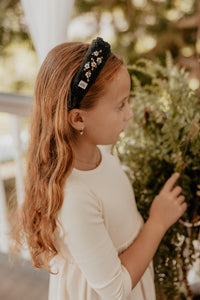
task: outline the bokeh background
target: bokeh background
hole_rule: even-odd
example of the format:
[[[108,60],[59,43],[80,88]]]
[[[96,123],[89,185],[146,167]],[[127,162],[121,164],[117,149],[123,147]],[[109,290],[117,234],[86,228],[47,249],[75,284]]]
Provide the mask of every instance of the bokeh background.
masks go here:
[[[139,59],[147,59],[161,66],[166,66],[166,52],[171,53],[173,64],[178,70],[183,69],[189,73],[186,81],[190,91],[198,95],[200,84],[200,0],[195,0],[75,0],[73,11],[69,25],[66,29],[66,41],[80,41],[89,42],[97,36],[101,36],[111,44],[113,51],[123,58],[128,66],[135,65]],[[28,143],[29,117],[21,117],[14,121],[11,114],[2,109],[2,99],[7,95],[17,95],[24,101],[32,99],[35,78],[40,64],[31,37],[22,5],[19,0],[0,0],[0,176],[5,194],[6,204],[4,214],[8,212],[10,207],[17,201],[15,187],[17,180],[16,172],[17,166],[15,161],[25,164],[25,156]],[[200,271],[198,267],[194,274],[195,293],[188,291],[182,294],[172,293],[166,299],[198,299],[200,292]],[[166,281],[165,288],[171,289],[170,283],[175,279],[168,276],[169,282]],[[16,146],[20,142],[21,159],[16,154]],[[164,299],[164,294],[158,294],[159,299]],[[18,134],[18,142],[13,138]],[[15,298],[9,297],[4,300],[10,300]],[[154,72],[153,66],[150,72]],[[181,84],[177,87],[181,90]],[[13,130],[18,128],[17,133]],[[17,196],[22,198],[23,194]],[[145,76],[141,78],[145,80]]]

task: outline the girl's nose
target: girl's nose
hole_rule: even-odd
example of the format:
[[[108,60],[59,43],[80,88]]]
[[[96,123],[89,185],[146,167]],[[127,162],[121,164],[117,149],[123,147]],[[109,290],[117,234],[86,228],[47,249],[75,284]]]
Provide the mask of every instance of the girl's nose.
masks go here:
[[[128,102],[127,104],[127,108],[125,116],[126,121],[130,120],[133,116],[133,113],[131,108]]]

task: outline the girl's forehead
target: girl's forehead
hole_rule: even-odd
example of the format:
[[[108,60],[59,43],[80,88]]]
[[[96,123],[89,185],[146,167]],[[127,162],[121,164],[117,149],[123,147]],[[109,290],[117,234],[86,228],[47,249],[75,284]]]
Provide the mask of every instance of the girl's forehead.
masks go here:
[[[120,69],[112,79],[106,83],[103,95],[101,96],[97,102],[97,106],[102,106],[100,107],[107,106],[112,106],[114,105],[124,98],[129,96],[130,90],[130,77],[128,72],[126,68],[125,67],[121,67]]]
[[[116,73],[114,77],[116,81],[122,80],[120,79],[123,77],[130,77],[127,69],[125,65],[122,65],[118,71]]]
[[[130,76],[125,66],[122,66],[118,71],[111,81],[107,84],[106,91],[110,93],[115,94],[120,96],[121,93],[126,93],[130,91]]]

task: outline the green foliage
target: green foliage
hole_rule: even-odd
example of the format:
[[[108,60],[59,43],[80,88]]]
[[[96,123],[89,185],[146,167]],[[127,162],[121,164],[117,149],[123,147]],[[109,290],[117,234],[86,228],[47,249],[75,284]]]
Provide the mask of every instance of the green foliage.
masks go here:
[[[166,50],[170,50],[174,58],[181,59],[183,58],[182,48],[185,47],[191,48],[191,54],[188,56],[193,56],[195,51],[194,46],[197,38],[196,34],[199,21],[196,17],[196,13],[198,4],[198,0],[193,0],[187,1],[183,0],[173,1],[169,0],[161,1],[144,0],[139,1],[131,0],[100,0],[96,1],[92,0],[76,0],[75,11],[75,16],[89,12],[96,17],[97,23],[97,28],[100,30],[102,19],[105,12],[110,16],[114,34],[112,41],[112,47],[117,53],[126,58],[129,63],[134,63],[137,58],[143,56],[150,58],[157,56],[164,58],[165,52]],[[193,18],[197,20],[197,25],[193,20],[192,25],[188,24],[188,17]],[[149,37],[155,40],[154,41],[152,46],[152,39],[149,43]],[[179,21],[183,22],[179,27]]]
[[[185,293],[188,298],[191,294],[187,282],[187,271],[192,261],[193,245],[192,241],[198,239],[199,228],[195,227],[188,229],[184,226],[183,222],[189,222],[193,224],[200,220],[200,195],[199,191],[200,183],[200,109],[199,94],[191,90],[188,85],[188,74],[183,70],[174,65],[170,53],[166,54],[166,66],[162,66],[159,62],[154,62],[143,59],[138,60],[134,65],[129,66],[129,70],[132,78],[132,87],[130,101],[134,114],[133,120],[129,124],[125,132],[123,137],[116,146],[118,152],[125,169],[131,180],[135,193],[138,207],[145,220],[147,219],[150,206],[154,198],[159,192],[166,180],[170,177],[173,172],[178,171],[182,174],[178,183],[183,187],[183,193],[188,204],[188,208],[182,219],[182,223],[178,222],[168,230],[159,247],[154,260],[157,289],[161,299],[164,299],[164,294],[169,299],[176,299],[175,296],[181,299],[180,285],[185,284]]]
[[[23,10],[21,5],[20,0],[0,0],[0,54],[5,56],[7,54],[6,53],[2,51],[4,50],[6,46],[10,45],[10,43],[18,41],[29,41],[30,45],[32,45],[32,43],[29,36],[27,26],[25,25],[24,16]]]
[[[188,61],[189,57],[194,58],[195,54],[198,55],[198,51],[194,48],[198,38],[197,30],[199,23],[199,19],[195,16],[198,9],[198,0],[179,0],[173,1],[169,0],[161,1],[144,0],[139,1],[131,0],[123,1],[125,0],[75,0],[74,17],[77,17],[86,13],[93,15],[96,19],[97,31],[95,35],[101,34],[100,27],[106,12],[111,20],[111,24],[113,28],[112,49],[118,53],[130,63],[133,63],[139,57],[144,56],[152,58],[156,56],[163,57],[166,49],[170,50],[174,58],[182,64],[185,64],[185,58],[182,52],[183,48],[190,48],[186,56]],[[13,42],[25,40],[32,44],[26,23],[24,19],[24,15],[22,6],[20,0],[0,0],[0,52],[8,45]],[[91,35],[86,38],[89,42],[93,37],[94,31],[91,31]],[[191,24],[188,25],[188,17],[193,18]],[[152,39],[149,43],[149,37],[154,40],[152,45]],[[179,21],[183,22],[180,27]]]

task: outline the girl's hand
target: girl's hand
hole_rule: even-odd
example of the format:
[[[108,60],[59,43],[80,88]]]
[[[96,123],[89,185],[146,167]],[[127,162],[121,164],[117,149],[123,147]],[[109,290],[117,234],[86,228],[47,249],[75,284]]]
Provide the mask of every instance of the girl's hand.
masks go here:
[[[182,194],[181,196],[182,188],[179,186],[173,187],[180,175],[179,173],[174,173],[166,182],[159,194],[156,196],[152,204],[150,211],[149,221],[151,220],[159,226],[165,231],[179,219],[185,211],[188,205],[184,202],[185,198]]]

